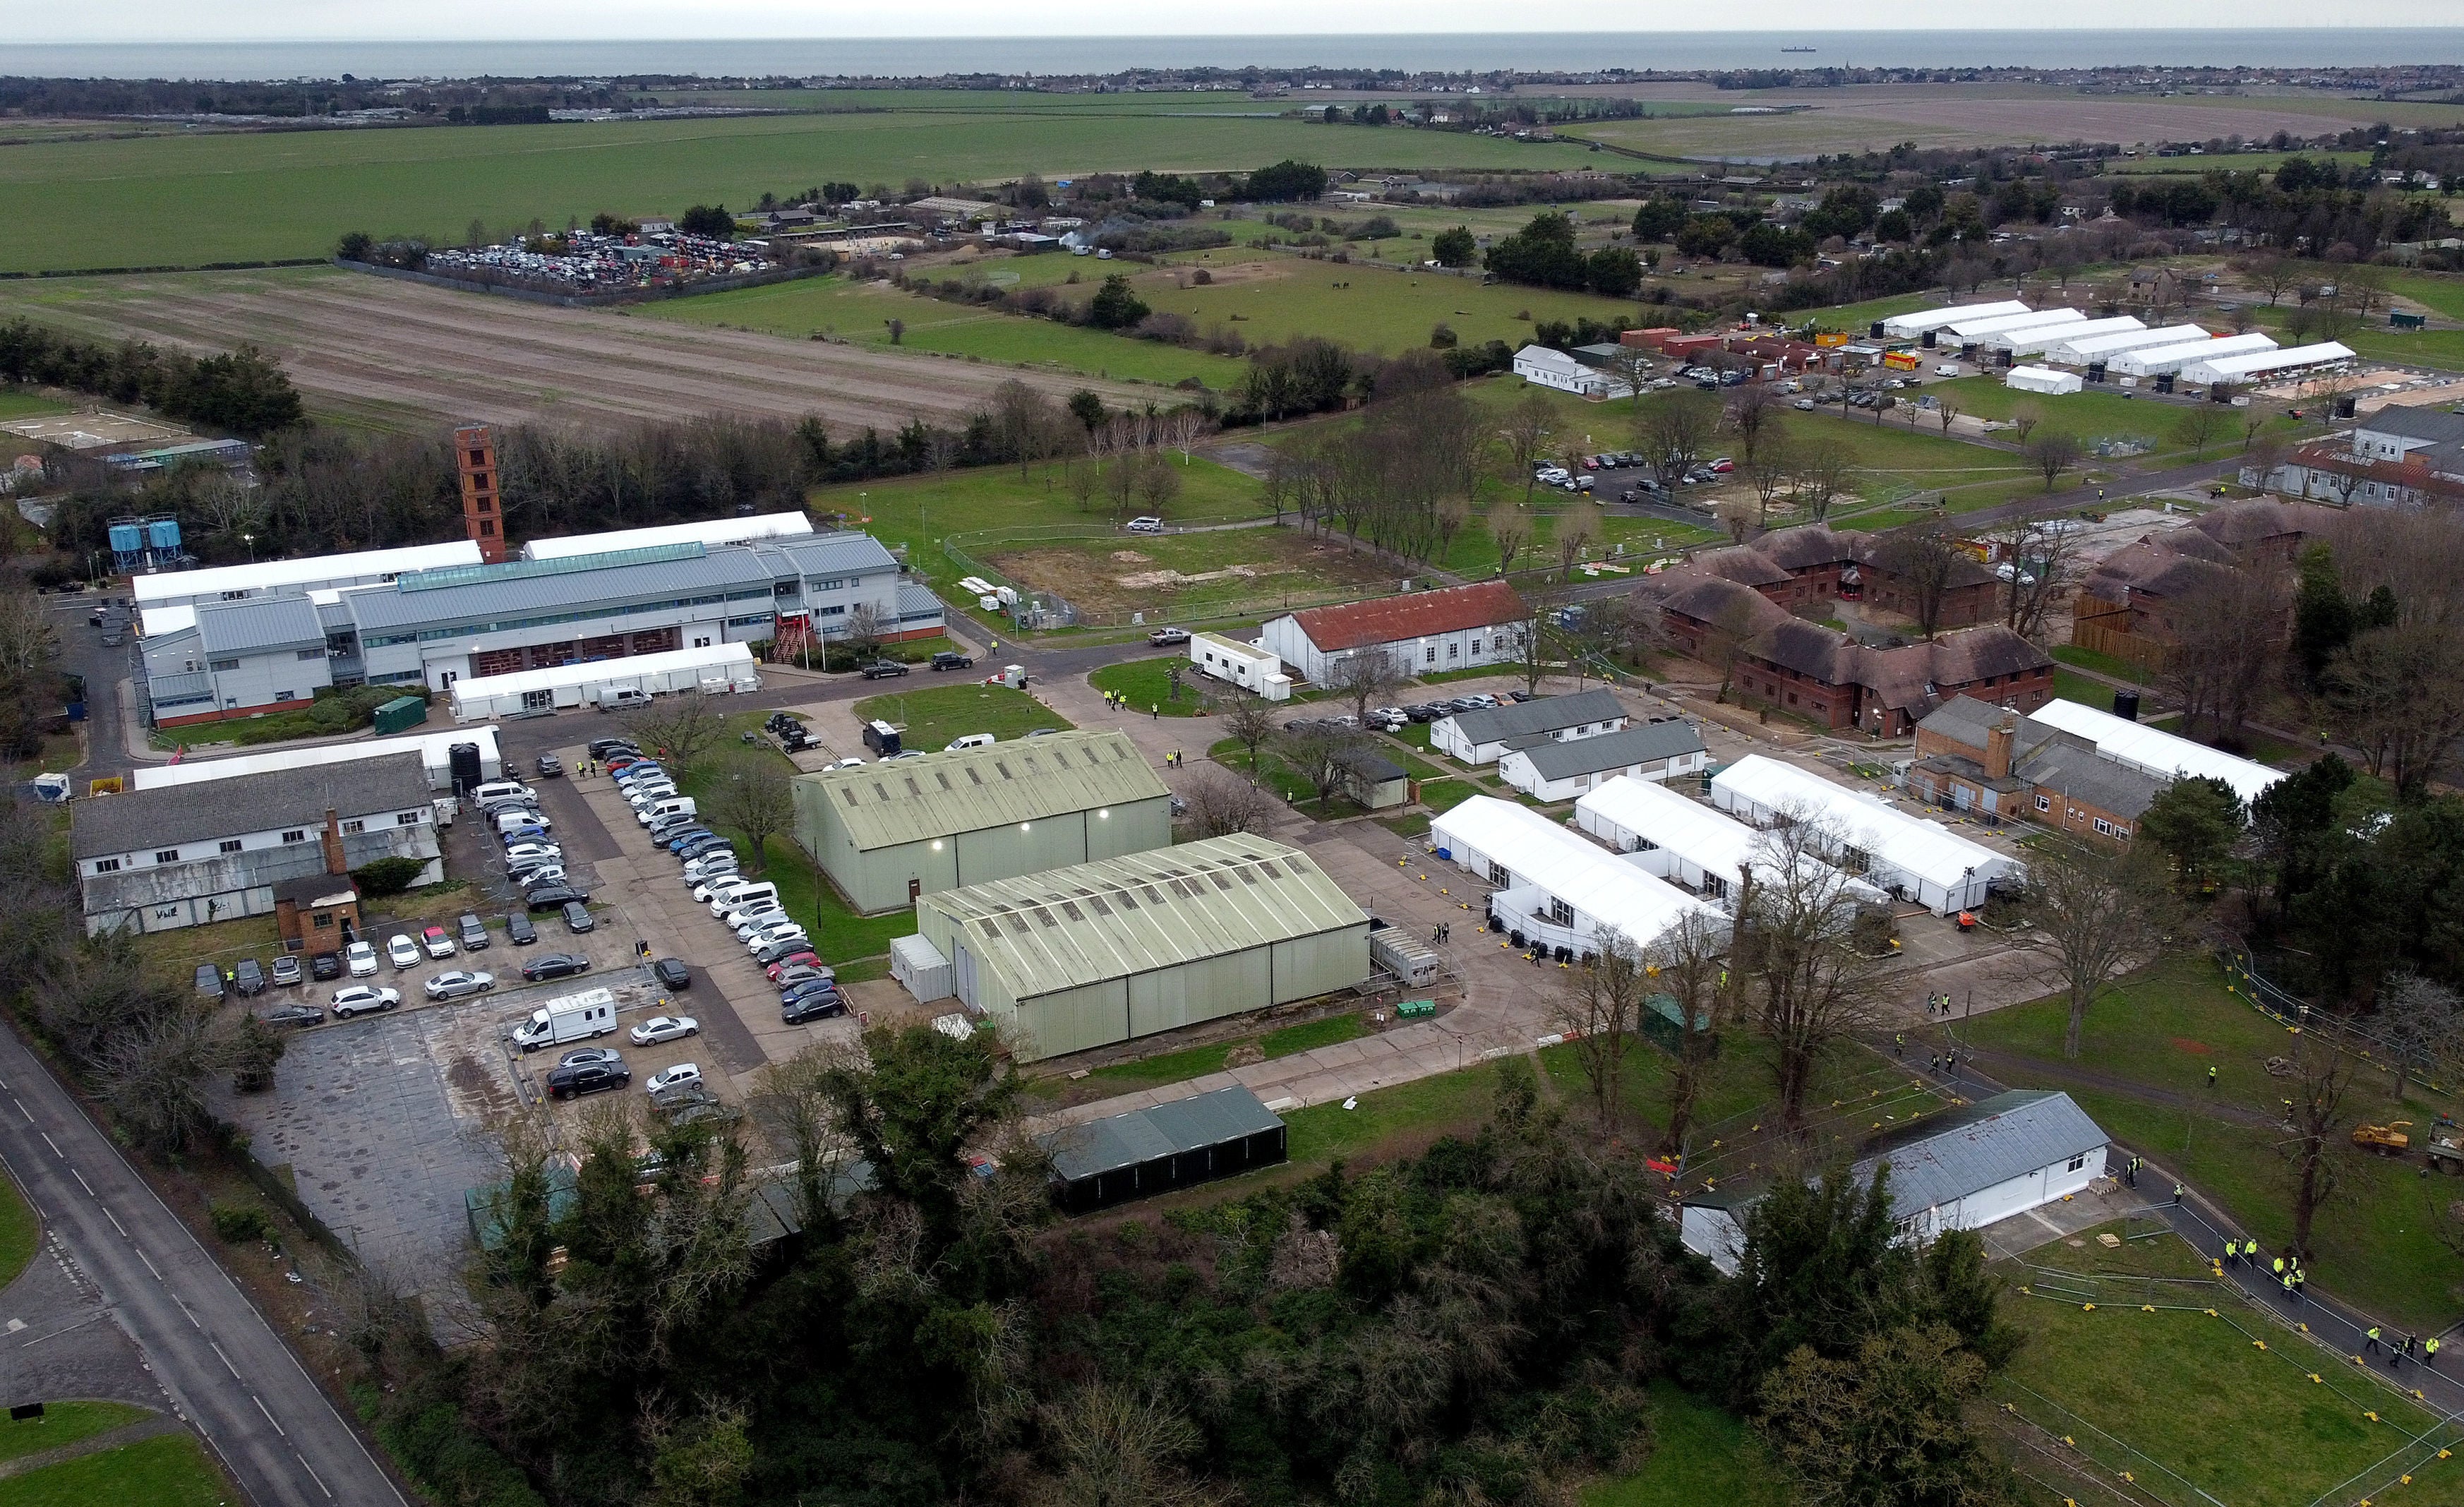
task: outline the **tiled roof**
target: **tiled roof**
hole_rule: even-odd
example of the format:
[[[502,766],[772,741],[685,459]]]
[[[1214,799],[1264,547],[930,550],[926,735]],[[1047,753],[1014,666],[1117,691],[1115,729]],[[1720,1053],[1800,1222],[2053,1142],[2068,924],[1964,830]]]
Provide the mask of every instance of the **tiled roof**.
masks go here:
[[[1783,584],[1793,579],[1790,572],[1753,546],[1739,545],[1706,552],[1689,561],[1689,568],[1706,573],[1749,587],[1759,587]]]
[[[1777,530],[1757,540],[1751,546],[1786,570],[1796,571],[1858,559],[1862,548],[1870,543],[1870,537],[1855,531],[1835,530],[1824,524],[1815,523]]]
[[[2191,529],[2225,545],[2236,547],[2270,538],[2303,534],[2317,527],[2319,520],[2326,516],[2323,509],[2303,507],[2275,499],[2254,499],[2232,502],[2212,509],[2190,524]],[[2445,415],[2454,421],[2459,437],[2464,437],[2464,416]],[[2363,428],[2378,428],[2373,421],[2363,424]]]
[[[321,827],[325,810],[332,809],[342,819],[425,808],[430,800],[424,758],[413,750],[364,761],[287,769],[214,782],[210,800],[199,800],[197,791],[180,785],[80,800],[72,806],[74,853],[80,858],[175,847],[187,843],[293,827]]]
[[[1423,636],[1527,621],[1531,613],[1509,583],[1490,581],[1467,586],[1308,609],[1292,614],[1300,629],[1321,653],[1338,653],[1376,645],[1407,641]]]

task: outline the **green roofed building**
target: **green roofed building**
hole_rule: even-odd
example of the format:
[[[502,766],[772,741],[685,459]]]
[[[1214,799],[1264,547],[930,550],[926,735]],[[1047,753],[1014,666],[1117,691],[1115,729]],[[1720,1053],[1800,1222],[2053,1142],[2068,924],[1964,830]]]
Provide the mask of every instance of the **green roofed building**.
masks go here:
[[[1164,847],[1171,842],[1171,792],[1125,734],[1105,730],[1062,733],[800,776],[794,784],[797,836],[856,910],[872,915],[900,908],[923,895]]]
[[[949,963],[950,988],[1002,1034],[1022,1062],[1071,1053],[1184,1026],[1350,989],[1370,976],[1369,918],[1333,878],[1303,852],[1252,835],[1236,834],[922,896],[915,904],[919,935]]]

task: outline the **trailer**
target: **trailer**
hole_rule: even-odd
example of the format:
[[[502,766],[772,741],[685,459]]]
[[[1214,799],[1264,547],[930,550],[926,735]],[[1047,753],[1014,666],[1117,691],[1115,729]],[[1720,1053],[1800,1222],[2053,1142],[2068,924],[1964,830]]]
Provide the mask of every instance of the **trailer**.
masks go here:
[[[1189,663],[1200,673],[1277,702],[1290,698],[1293,682],[1278,654],[1254,644],[1245,644],[1221,633],[1203,632],[1193,634],[1188,645]]]

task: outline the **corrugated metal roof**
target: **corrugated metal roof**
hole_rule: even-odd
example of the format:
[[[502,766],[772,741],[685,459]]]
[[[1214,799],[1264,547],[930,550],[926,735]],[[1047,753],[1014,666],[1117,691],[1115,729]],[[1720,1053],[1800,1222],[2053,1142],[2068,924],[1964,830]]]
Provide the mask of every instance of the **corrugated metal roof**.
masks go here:
[[[943,605],[928,586],[911,579],[903,579],[897,584],[896,607],[902,621],[937,614],[943,612]]]
[[[1630,726],[1617,732],[1563,742],[1551,740],[1519,750],[1544,781],[1554,781],[1705,751],[1704,742],[1691,725],[1680,720]]]
[[[417,569],[477,562],[481,557],[476,542],[464,541],[139,576],[130,583],[134,599],[139,606],[185,598],[211,598],[230,591],[272,591],[293,587],[365,579]]]
[[[897,561],[889,549],[872,537],[859,532],[838,532],[805,539],[772,540],[759,546],[764,552],[784,558],[805,577],[835,577],[896,569]]]
[[[593,571],[621,565],[702,558],[709,547],[695,540],[551,559],[521,559],[460,565],[405,573],[396,584],[398,591],[411,592],[446,588],[458,586]]]
[[[416,751],[372,759],[242,776],[215,785],[210,801],[177,787],[129,791],[77,802],[73,805],[73,852],[80,858],[175,847],[185,843],[291,827],[319,828],[327,809],[344,819],[428,807],[430,797],[424,760]]]
[[[1896,1214],[1903,1219],[2105,1145],[2109,1137],[2065,1094],[2056,1091],[2010,1091],[1980,1101],[1918,1132],[1914,1139],[1859,1162],[1853,1171],[1861,1180],[1870,1180],[1880,1163],[1887,1161],[1891,1168],[1890,1188]]]
[[[799,777],[817,787],[816,796],[833,809],[861,852],[1170,795],[1167,787],[1124,733],[1112,730],[1083,730]]]
[[[669,560],[524,578],[494,580],[411,591],[374,589],[349,593],[345,599],[363,632],[467,624],[586,604],[642,602],[767,586],[774,580],[771,565],[751,549],[732,547],[709,552],[700,558]]]
[[[809,517],[798,511],[608,531],[535,540],[523,543],[520,553],[525,560],[545,560],[687,542],[715,545],[812,534]]]
[[[1171,1155],[1214,1146],[1274,1129],[1282,1123],[1246,1087],[1233,1086],[1047,1133],[1035,1138],[1052,1154],[1054,1174],[1064,1182],[1074,1182],[1107,1172],[1124,1169]]]
[[[930,895],[916,902],[946,917],[976,960],[1018,1001],[1283,941],[1368,926],[1368,917],[1312,859],[1295,849],[1248,834],[1236,834]]]
[[[1524,735],[1551,733],[1566,728],[1624,718],[1630,715],[1611,691],[1596,689],[1567,696],[1542,697],[1532,700],[1452,715],[1448,719],[1474,746]]]
[[[249,654],[324,645],[326,633],[318,607],[305,596],[288,596],[199,606],[196,622],[208,653],[216,655]]]

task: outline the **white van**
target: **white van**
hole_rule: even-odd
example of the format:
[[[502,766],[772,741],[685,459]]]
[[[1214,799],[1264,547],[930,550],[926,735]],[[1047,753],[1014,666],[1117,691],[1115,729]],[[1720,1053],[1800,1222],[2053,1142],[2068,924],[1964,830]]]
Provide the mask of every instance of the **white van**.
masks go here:
[[[697,806],[693,798],[680,796],[650,802],[637,810],[637,820],[647,826],[665,817],[677,815],[692,816],[697,814]]]
[[[778,895],[777,884],[766,881],[715,888],[711,910],[714,916],[724,917],[731,912],[741,911],[763,901],[776,901]]]
[[[496,781],[482,784],[473,787],[469,793],[472,799],[483,805],[492,800],[510,798],[527,799],[536,794],[531,788],[517,781]]]
[[[996,736],[986,733],[966,735],[953,741],[945,746],[945,751],[957,751],[993,745],[997,741]]]
[[[496,818],[495,829],[500,836],[530,827],[536,826],[543,831],[552,830],[552,825],[542,813],[531,810],[504,812]]]

